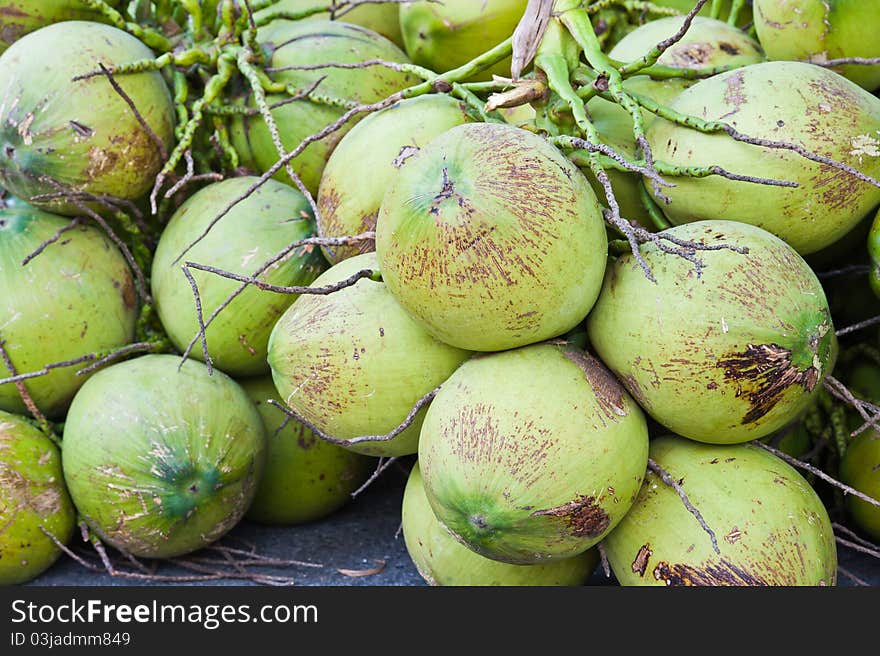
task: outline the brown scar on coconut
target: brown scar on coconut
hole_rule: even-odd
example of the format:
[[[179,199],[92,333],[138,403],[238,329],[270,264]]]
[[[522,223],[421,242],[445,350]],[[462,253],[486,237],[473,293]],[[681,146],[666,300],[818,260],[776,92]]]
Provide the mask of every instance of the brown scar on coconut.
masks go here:
[[[549,516],[561,518],[566,522],[573,536],[580,537],[595,537],[604,533],[610,524],[610,517],[601,507],[595,503],[596,499],[592,496],[579,495],[576,499],[565,504],[549,509],[533,511],[532,516]]]
[[[628,413],[624,401],[624,389],[613,375],[595,358],[586,353],[576,350],[571,349],[563,351],[564,356],[578,366],[583,372],[586,379],[594,391],[603,413],[609,420],[616,421],[621,417],[626,417]]]
[[[662,581],[668,586],[717,586],[721,585],[736,586],[768,586],[767,581],[741,568],[727,560],[722,560],[717,564],[707,564],[701,568],[695,567],[685,564],[670,564],[664,561],[660,562],[653,570],[653,575],[656,580]]]
[[[724,369],[725,380],[737,382],[736,397],[745,396],[749,401],[751,407],[742,420],[742,424],[749,424],[756,421],[771,411],[788,388],[800,384],[808,393],[813,390],[818,382],[820,374],[819,370],[814,364],[804,370],[797,369],[792,362],[792,351],[776,344],[750,345],[744,352],[731,354],[718,362],[718,366]]]

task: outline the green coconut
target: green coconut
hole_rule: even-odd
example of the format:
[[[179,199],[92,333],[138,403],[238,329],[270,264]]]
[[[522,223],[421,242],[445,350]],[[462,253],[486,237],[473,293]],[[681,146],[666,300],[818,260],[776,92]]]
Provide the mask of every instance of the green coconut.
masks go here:
[[[509,108],[499,108],[497,111],[507,123],[521,128],[528,129],[533,127],[536,119],[536,110],[531,105],[527,104]]]
[[[652,0],[652,4],[659,6],[677,10],[683,15],[689,13],[696,4],[697,0]],[[752,12],[748,6],[744,5],[738,16],[737,25],[742,28],[748,26],[752,21]],[[718,17],[726,21],[732,7],[732,0],[722,0]],[[712,12],[713,0],[706,2],[698,13],[698,16],[705,17],[710,17]]]
[[[336,63],[355,64],[371,60],[410,63],[405,53],[388,39],[363,27],[340,21],[301,21],[275,20],[258,30],[258,40],[266,53],[266,67],[275,69],[270,78],[291,88],[304,91],[317,85],[309,98],[286,102],[271,111],[286,151],[292,151],[302,141],[337,121],[353,105],[376,102],[419,81],[412,75],[383,66],[356,68],[331,67],[306,70],[290,68]],[[279,154],[262,117],[257,115],[237,117],[231,127],[232,142],[247,165],[263,173],[278,161]],[[325,163],[340,139],[364,115],[358,115],[324,138],[311,144],[291,162],[291,166],[311,193],[316,194]],[[290,96],[270,94],[266,97],[269,106]],[[289,175],[282,168],[275,179],[293,185]],[[254,103],[248,94],[248,102]]]
[[[266,452],[266,434],[261,416],[248,395],[235,381],[216,369],[211,375],[204,364],[172,355],[145,355],[104,369],[89,380],[76,395],[65,422],[62,451],[64,476],[77,511],[100,539],[128,553],[140,557],[172,557],[194,551],[219,539],[241,519],[252,501],[264,467]]]
[[[90,354],[102,355],[130,343],[134,336],[138,304],[132,272],[123,256],[103,232],[87,225],[71,226],[70,219],[43,212],[19,201],[0,209],[0,337],[17,374],[37,372],[47,365],[75,359]],[[38,409],[52,419],[61,419],[75,393],[88,378],[75,373],[89,364],[82,363],[55,368],[45,375],[28,379],[23,383]],[[0,410],[26,414],[27,409],[14,382],[0,385]],[[61,230],[60,237],[24,266],[22,262]],[[7,368],[0,362],[0,377],[8,377]]]
[[[400,28],[399,11],[399,5],[396,1],[376,4],[363,4],[332,18],[328,12],[315,13],[308,18],[321,20],[336,19],[349,23],[359,25],[378,33],[392,41],[398,46],[403,47],[403,40]],[[321,0],[281,0],[271,6],[255,13],[257,20],[264,20],[280,12],[288,12],[292,14],[322,6]],[[331,3],[323,3],[325,6]]]
[[[684,36],[665,50],[657,61],[658,65],[681,69],[704,69],[722,66],[743,66],[764,61],[765,57],[760,44],[743,31],[720,20],[699,16],[694,18]],[[625,36],[607,53],[611,59],[622,62],[632,62],[640,59],[658,44],[670,38],[683,27],[684,16],[675,16],[650,21]],[[679,79],[664,81],[679,85],[680,91],[694,83]]]
[[[100,64],[113,67],[155,57],[151,51],[136,38],[117,28],[93,22],[71,21],[49,25],[18,40],[0,56],[0,83],[5,100],[0,107],[0,184],[16,196],[61,214],[81,214],[81,208],[67,197],[79,194],[137,200],[150,189],[163,163],[162,151],[154,139],[161,140],[168,151],[173,144],[174,113],[171,96],[160,72],[121,75],[115,80],[134,105],[153,134],[145,130],[128,104],[103,75],[77,80],[73,78],[96,70]]]
[[[52,538],[65,545],[71,538],[74,530],[76,515],[64,482],[59,451],[54,443],[22,417],[0,411],[0,528],[0,586],[24,583],[35,578],[51,566],[62,553]]]
[[[880,404],[880,365],[866,360],[854,364],[845,374],[845,381],[847,386],[853,394],[859,398],[876,404]],[[860,417],[859,426],[863,422]]]
[[[842,237],[880,202],[880,189],[849,174],[807,159],[790,150],[743,143],[723,134],[707,134],[660,119],[651,122],[647,135],[656,160],[683,167],[719,166],[731,173],[796,183],[796,187],[770,186],[713,175],[708,177],[666,176],[677,186],[662,189],[671,202],[660,201],[666,216],[675,224],[706,219],[734,220],[756,225],[782,237],[804,255],[820,250]],[[880,176],[880,100],[837,73],[811,64],[779,61],[751,65],[701,81],[676,97],[670,105],[674,110],[710,121],[723,121],[749,137],[796,144],[811,152],[851,166],[870,176]]]
[[[712,539],[685,505],[676,490],[664,483],[654,471],[647,474],[635,505],[603,542],[610,566],[619,582],[625,586],[833,586],[837,579],[837,557],[835,540],[828,513],[812,487],[793,467],[766,451],[754,445],[704,445],[671,435],[651,441],[650,457],[678,483],[715,537],[718,551],[714,549]]]
[[[874,3],[861,0],[754,0],[754,21],[756,33],[770,58],[776,60],[799,60],[821,62],[837,59],[859,58],[872,59],[880,57],[880,44],[876,38],[880,27],[880,12]],[[836,67],[836,71],[868,90],[880,88],[880,65],[854,64]]]
[[[0,54],[14,42],[27,34],[50,24],[65,21],[76,20],[103,21],[100,13],[87,7],[86,3],[76,0],[0,0]],[[114,7],[119,4],[119,0],[105,0],[107,5]]]
[[[880,434],[874,428],[870,428],[854,438],[849,445],[840,463],[840,480],[874,500],[880,501]],[[873,540],[880,541],[880,508],[854,495],[847,495],[845,501],[848,515],[857,527]]]
[[[631,253],[619,257],[609,269],[599,300],[587,320],[589,337],[600,358],[613,370],[642,407],[660,423],[680,435],[703,442],[743,442],[766,436],[790,423],[811,403],[822,388],[822,379],[834,368],[838,347],[824,291],[812,270],[792,248],[770,233],[747,224],[729,221],[703,221],[666,230],[671,237],[706,245],[725,244],[749,251],[745,254],[726,249],[696,252],[705,267],[698,276],[691,261],[664,253],[652,242],[639,249],[657,282],[650,281]]]
[[[880,211],[875,216],[870,228],[867,240],[867,249],[871,264],[871,268],[868,279],[872,290],[877,297],[880,297]]]
[[[475,358],[464,364],[442,387],[428,411],[421,431],[418,454],[426,493],[436,517],[464,546],[487,558],[520,565],[544,563],[577,556],[601,541],[619,522],[636,498],[647,465],[648,433],[643,412],[599,360],[565,342],[540,344]]]
[[[319,213],[318,229],[322,236],[335,237],[354,235],[375,230],[378,212],[385,193],[398,171],[417,151],[446,130],[469,121],[464,104],[446,95],[432,94],[402,101],[363,120],[344,137],[328,160],[322,176],[317,198]],[[356,254],[375,250],[374,240],[368,240],[350,246],[322,247],[327,258],[333,264]]]
[[[268,403],[269,399],[280,400],[271,377],[244,379],[240,384],[254,402],[262,417],[268,439],[266,465],[254,499],[246,515],[248,519],[267,524],[296,524],[317,520],[332,514],[350,501],[352,493],[366,481],[375,465],[374,459],[352,452],[320,439],[301,423],[294,421],[285,422],[285,413]]]
[[[376,243],[383,279],[399,303],[434,336],[457,347],[483,352],[517,347],[563,334],[581,322],[596,300],[606,264],[607,238],[599,204],[582,173],[541,136],[507,124],[469,123],[448,130],[414,155],[401,170],[383,199],[378,219]]]
[[[571,558],[537,565],[517,565],[500,562],[478,555],[455,540],[434,515],[424,489],[420,468],[417,462],[410,473],[403,496],[402,517],[402,530],[407,550],[420,575],[432,586],[582,586],[595,569],[599,560],[597,549],[593,548]]]
[[[417,402],[448,378],[471,353],[448,345],[432,337],[399,305],[384,283],[363,278],[354,285],[324,296],[302,295],[278,321],[270,336],[268,360],[277,390],[284,403],[329,436],[339,439],[388,434],[403,422]],[[362,442],[345,447],[358,453],[377,456],[397,456],[415,453],[425,409],[422,409],[408,428],[390,440]],[[313,283],[317,287],[330,285],[346,279],[362,270],[377,270],[377,259],[374,252],[350,258],[332,267]]]
[[[159,316],[169,337],[179,350],[183,350],[200,333],[193,291],[180,266],[190,261],[249,277],[290,244],[317,234],[309,202],[298,190],[273,180],[267,182],[235,207],[213,226],[205,237],[183,255],[188,246],[198,239],[224,207],[247,190],[258,179],[246,176],[212,184],[197,191],[175,213],[160,237],[152,267],[152,290]],[[232,376],[268,375],[267,353],[269,336],[275,323],[295,299],[296,295],[272,293],[249,285],[208,327],[206,333],[209,353],[214,364]],[[299,247],[258,277],[267,283],[282,286],[307,286],[327,267],[320,250],[311,244]],[[209,272],[190,269],[198,287],[204,318],[208,317],[242,285],[238,282]],[[191,353],[193,357],[203,360],[202,347],[197,344]]]
[[[739,67],[766,60],[759,44],[742,31],[721,21],[697,16],[682,39],[668,48],[658,60],[659,65],[685,69],[703,69],[722,66]],[[638,149],[633,136],[633,124],[630,114],[618,104],[595,96],[587,105],[593,122],[604,142],[633,160],[638,160]],[[631,32],[617,43],[608,53],[611,59],[622,62],[631,62],[639,59],[659,43],[677,33],[684,21],[684,17],[670,17],[651,21]],[[624,218],[635,220],[647,228],[653,224],[640,198],[641,179],[636,175],[609,169],[608,175]],[[647,76],[635,76],[624,81],[626,91],[645,96],[664,105],[697,81],[682,78],[654,79]],[[604,189],[589,171],[587,176],[599,198],[604,198]],[[646,125],[653,119],[653,114],[643,110],[642,115]]]
[[[697,3],[697,0],[652,0],[652,4],[662,7],[666,7],[677,10],[683,14],[689,13]],[[711,10],[712,0],[708,0],[701,9],[698,16],[710,16]],[[731,6],[731,0],[722,0],[722,7],[721,16],[725,18]]]
[[[794,424],[790,425],[771,435],[759,440],[772,446],[782,452],[795,458],[799,458],[809,453],[813,446],[813,440],[803,421],[798,420]]]
[[[445,72],[463,65],[511,36],[525,11],[528,0],[445,0],[441,3],[425,2],[407,2],[400,7],[400,24],[406,51],[415,63],[439,73]],[[474,80],[491,80],[493,75],[510,76],[511,59],[507,58],[474,77]]]

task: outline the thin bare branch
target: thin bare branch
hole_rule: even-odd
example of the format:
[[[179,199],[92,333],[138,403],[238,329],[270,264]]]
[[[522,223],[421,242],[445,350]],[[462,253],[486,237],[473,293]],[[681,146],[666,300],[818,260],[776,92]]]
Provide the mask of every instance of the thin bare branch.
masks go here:
[[[425,395],[415,404],[401,424],[388,433],[381,435],[372,435],[355,437],[347,439],[341,439],[331,436],[297,413],[283,404],[273,399],[269,399],[268,403],[278,408],[308,428],[323,440],[345,447],[348,447],[368,442],[383,442],[391,440],[398,436],[412,424],[420,410],[429,404],[442,387],[438,386]]]
[[[843,328],[836,331],[838,337],[849,334],[853,332],[879,324],[880,324],[880,315],[878,315],[849,326]]]
[[[307,244],[333,246],[346,245],[362,241],[375,239],[375,233],[370,231],[358,235],[333,238],[321,237],[308,238],[294,242],[290,244],[263,264],[253,273],[252,277],[257,278],[275,264],[285,258],[297,248]],[[206,328],[242,293],[250,286],[250,282],[244,282],[225,299],[211,314],[205,323]],[[198,332],[190,341],[183,353],[184,358],[188,357],[192,349],[202,336]]]
[[[186,265],[181,268],[192,290],[197,314],[197,318],[199,329],[199,334],[201,338],[203,355],[209,374],[213,374],[213,363],[209,353],[206,334],[206,328],[203,315],[201,300],[197,283]],[[181,359],[181,368],[186,359],[185,357]]]
[[[24,381],[17,378],[18,373],[8,353],[5,340],[0,339],[0,356],[3,360],[6,367],[10,374],[22,401],[32,416],[46,429],[49,424],[47,419],[42,413],[37,406],[26,387]]]
[[[857,429],[850,434],[853,438],[865,430],[869,427],[873,427],[880,430],[880,407],[862,399],[856,398],[848,388],[843,383],[832,376],[828,375],[823,379],[823,386],[836,398],[848,404],[856,410],[865,422]]]
[[[867,548],[855,542],[836,536],[835,537],[836,542],[852,550],[880,559],[880,550]]]
[[[842,574],[847,578],[852,581],[859,586],[869,586],[870,584],[866,582],[844,567],[838,566],[838,570],[840,574]]]
[[[685,507],[697,520],[702,529],[709,535],[714,550],[716,554],[721,554],[714,531],[709,527],[699,511],[691,503],[681,485],[676,481],[661,467],[652,459],[648,458],[648,468],[660,477],[664,484],[673,488],[682,501]]]
[[[769,452],[784,460],[789,464],[797,468],[805,470],[837,488],[862,500],[874,506],[880,507],[880,500],[875,499],[841,482],[815,467],[807,463],[793,457],[777,449],[759,441],[754,441],[752,444]]]
[[[630,75],[656,63],[667,50],[681,40],[689,30],[694,19],[708,0],[697,0],[694,6],[685,16],[681,27],[676,33],[659,43],[644,56],[637,60],[621,67],[620,72],[625,75]]]
[[[880,546],[862,537],[844,525],[837,523],[832,523],[832,527],[835,532],[839,532],[858,543],[867,548],[880,551]]]
[[[865,183],[880,188],[880,181],[873,177],[867,175],[849,165],[831,158],[814,153],[795,143],[752,137],[740,132],[730,125],[723,124],[723,131],[736,141],[769,148],[792,151],[804,158],[845,172]]]
[[[82,217],[74,217],[69,223],[61,227],[50,237],[44,241],[32,252],[22,260],[21,266],[25,266],[44,251],[47,247],[59,240],[64,233],[74,229],[82,224]]]
[[[86,569],[96,572],[100,572],[101,568],[93,564],[86,561],[74,552],[66,545],[59,540],[53,533],[48,530],[41,524],[39,527],[42,532],[48,537],[59,550]]]
[[[362,69],[379,66],[387,68],[399,72],[411,72],[412,65],[380,59],[370,59],[357,62],[332,62],[304,65],[290,65],[275,67],[268,67],[262,70],[267,73],[274,73],[294,70],[303,71],[321,70],[330,68],[335,69]]]
[[[269,566],[297,566],[313,568],[323,568],[325,564],[308,561],[304,561],[289,559],[280,559],[261,555],[257,553],[255,548],[248,550],[237,549],[221,545],[211,545],[205,549],[222,553],[231,554],[235,556],[244,556],[248,560],[239,562]]]
[[[104,218],[85,204],[74,195],[64,196],[82,212],[97,223],[101,227],[123,255],[135,275],[135,285],[139,296],[146,304],[152,304],[152,300],[147,290],[146,280],[144,274],[127,245],[119,237]],[[41,175],[40,180],[48,184],[63,194],[68,191],[51,177]]]
[[[187,261],[182,268],[186,270],[190,268],[214,274],[224,278],[246,283],[262,290],[282,294],[289,294],[300,295],[304,294],[319,295],[327,295],[341,290],[351,286],[365,278],[372,278],[378,273],[370,269],[361,270],[343,280],[336,283],[321,287],[299,286],[280,286],[267,283],[251,276],[245,276],[210,266]]]
[[[99,62],[99,66],[101,73],[107,77],[108,81],[114,90],[130,108],[136,120],[156,147],[160,155],[161,161],[165,161],[168,157],[168,152],[164,143],[142,116],[134,102],[115,80],[112,73],[104,64]]]
[[[86,367],[77,371],[75,375],[80,376],[87,375],[107,364],[134,353],[144,353],[153,351],[160,347],[158,344],[153,342],[138,342],[123,346],[102,357]],[[95,357],[94,354],[89,354]]]
[[[817,56],[806,61],[810,63],[823,67],[834,67],[846,65],[880,65],[880,58],[849,57],[830,59],[823,59]]]
[[[869,273],[872,268],[868,265],[851,265],[840,268],[816,273],[818,279],[825,279],[847,275],[863,275]]]
[[[354,498],[358,496],[375,482],[393,463],[397,461],[398,457],[388,457],[390,458],[380,460],[375,470],[367,480],[357,489],[351,493],[351,497]]]

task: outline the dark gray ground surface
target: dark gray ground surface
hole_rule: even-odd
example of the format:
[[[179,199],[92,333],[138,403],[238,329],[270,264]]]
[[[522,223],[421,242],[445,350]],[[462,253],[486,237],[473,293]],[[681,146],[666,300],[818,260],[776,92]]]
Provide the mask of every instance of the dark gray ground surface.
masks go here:
[[[292,527],[269,527],[246,522],[241,523],[223,543],[232,547],[243,548],[245,542],[254,544],[261,554],[278,558],[302,560],[324,564],[321,568],[292,567],[281,570],[268,568],[257,570],[265,573],[292,576],[298,585],[325,586],[404,586],[425,585],[407,554],[402,535],[398,535],[401,503],[405,478],[404,471],[391,467],[384,476],[342,510],[320,522]],[[56,586],[77,585],[140,585],[146,583],[88,571],[66,557],[31,584]],[[870,585],[880,586],[880,560],[841,547],[838,552],[841,566]],[[380,573],[359,577],[345,576],[337,569],[368,570],[376,568],[382,561],[384,565]],[[248,585],[252,583],[235,580],[210,581],[211,585]],[[608,584],[600,569],[589,582],[596,584]],[[163,574],[182,574],[187,572],[166,566],[158,571]],[[853,585],[845,575],[840,575],[840,585]]]

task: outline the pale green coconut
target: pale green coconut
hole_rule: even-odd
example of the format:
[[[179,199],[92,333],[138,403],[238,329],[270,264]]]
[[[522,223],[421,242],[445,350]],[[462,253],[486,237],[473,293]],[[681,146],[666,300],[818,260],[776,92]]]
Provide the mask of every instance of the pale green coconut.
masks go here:
[[[100,13],[79,0],[0,0],[0,53],[24,35],[53,23],[75,20],[106,21]],[[119,5],[119,0],[104,0],[108,6],[115,7]]]
[[[61,553],[52,536],[61,544],[66,544],[73,535],[76,514],[65,485],[58,448],[48,437],[35,428],[22,417],[0,411],[0,528],[0,586],[24,583],[37,577],[57,560]]]
[[[87,21],[70,21],[49,25],[18,40],[0,56],[0,87],[5,101],[0,105],[0,184],[14,195],[61,214],[83,214],[79,206],[60,192],[137,200],[151,188],[164,161],[157,137],[169,152],[173,146],[174,111],[169,91],[160,71],[117,76],[116,82],[138,109],[139,117],[132,112],[126,99],[115,90],[104,74],[77,80],[73,78],[97,70],[100,63],[110,68],[154,58],[154,53],[133,36],[115,27]],[[150,131],[143,128],[139,118],[149,126]]]
[[[451,128],[413,156],[399,172],[383,200],[378,218],[376,244],[383,279],[399,303],[434,336],[457,347],[481,351],[496,351],[524,345],[563,334],[581,322],[596,300],[606,263],[607,238],[599,204],[584,175],[553,146],[537,134],[506,124],[473,123]]]
[[[237,205],[209,229],[216,216],[234,199],[241,195],[258,180],[248,175],[211,184],[197,191],[175,212],[160,237],[152,267],[152,291],[163,327],[176,347],[182,352],[199,333],[198,317],[192,288],[181,268],[188,261],[249,277],[290,244],[317,234],[310,204],[300,191],[271,179]],[[269,336],[275,323],[295,299],[297,295],[272,293],[250,285],[219,313],[206,332],[209,353],[214,364],[233,377],[268,374],[267,353]],[[258,277],[265,283],[282,286],[308,286],[327,266],[318,248],[308,244],[296,248]],[[203,315],[205,320],[240,287],[241,283],[209,272],[190,269],[198,288]],[[204,360],[202,346],[197,342],[191,353],[192,357]],[[207,229],[207,234],[187,251]]]
[[[689,13],[697,3],[697,0],[652,0],[652,4],[676,10],[683,15]],[[732,4],[732,0],[722,0],[720,10],[718,17],[723,20],[727,21]],[[751,20],[751,12],[747,6],[744,6],[739,15],[738,22],[739,26],[747,25]],[[711,17],[713,1],[710,0],[703,5],[697,16],[706,17]]]
[[[402,101],[363,120],[344,137],[329,159],[322,175],[317,198],[319,213],[318,229],[322,236],[333,237],[349,236],[375,230],[378,213],[384,195],[397,173],[416,152],[445,131],[470,120],[464,104],[446,95],[432,94]],[[365,240],[349,246],[323,247],[323,251],[332,264],[354,255],[374,250],[374,240]]]
[[[673,435],[652,440],[650,452],[652,460],[680,485],[693,508],[697,510],[715,537],[716,552],[710,535],[684,504],[676,490],[664,483],[656,472],[648,472],[634,506],[603,542],[611,568],[623,586],[833,586],[837,577],[837,556],[834,534],[826,509],[808,482],[792,466],[754,445],[703,445]]]
[[[351,500],[351,494],[365,482],[375,467],[374,459],[358,454],[322,440],[302,424],[294,420],[287,420],[284,412],[269,403],[270,399],[281,402],[271,377],[244,379],[240,383],[257,407],[263,420],[268,440],[266,465],[254,499],[246,515],[248,519],[267,524],[296,524],[318,520],[331,514]]]
[[[271,333],[268,360],[277,390],[284,403],[331,437],[341,439],[387,434],[401,424],[418,401],[447,379],[471,353],[436,340],[406,313],[383,283],[364,278],[354,285],[327,295],[302,295],[281,318]],[[393,439],[381,441],[368,441],[346,446],[359,453],[378,456],[397,456],[415,453],[425,410],[421,409],[411,425]],[[362,270],[377,270],[376,253],[368,253],[347,259],[328,270],[313,283],[318,288],[346,279]]]
[[[653,0],[652,4],[662,7],[666,7],[677,10],[683,14],[687,14],[696,4],[698,0]],[[708,0],[701,9],[699,13],[700,16],[708,16],[711,11],[712,0]],[[723,0],[723,11],[729,10],[731,0]]]
[[[352,105],[378,102],[395,92],[420,82],[415,76],[384,66],[357,68],[330,67],[305,70],[290,67],[341,63],[355,64],[370,60],[379,60],[396,63],[411,63],[405,53],[388,39],[366,28],[341,21],[310,20],[306,21],[275,20],[258,30],[258,40],[266,53],[266,67],[276,69],[269,74],[274,81],[303,92],[314,87],[310,97],[282,104],[271,110],[286,152],[295,149],[302,140],[315,134],[337,121]],[[240,116],[231,124],[231,139],[245,164],[263,173],[277,162],[280,156],[262,116],[256,114]],[[330,154],[343,136],[366,114],[359,114],[325,137],[307,146],[303,152],[291,161],[291,166],[311,193],[316,194],[323,169]],[[269,94],[266,100],[270,104],[289,99],[287,95]],[[283,168],[276,176],[279,181],[294,185]],[[253,106],[251,94],[245,91],[249,103]]]
[[[70,361],[93,353],[93,361],[133,341],[139,304],[132,272],[122,254],[100,229],[83,224],[73,227],[69,219],[42,211],[17,201],[0,210],[0,338],[16,372],[22,374],[38,372],[48,365]],[[38,409],[52,419],[62,419],[75,393],[87,379],[87,375],[78,376],[76,372],[88,366],[90,360],[51,369],[44,375],[27,379],[23,383]],[[27,407],[14,383],[0,384],[0,410],[27,414]],[[57,234],[57,239],[24,266],[23,261]],[[11,372],[0,361],[0,378],[7,378]]]
[[[410,473],[404,493],[402,512],[402,531],[408,552],[420,575],[431,585],[448,586],[582,586],[595,569],[599,559],[597,549],[593,548],[571,558],[539,565],[515,565],[497,561],[478,555],[455,540],[435,516],[425,493],[419,466],[417,462]]]
[[[327,20],[332,19],[362,26],[376,32],[389,39],[399,46],[403,48],[403,40],[400,28],[399,11],[399,4],[395,2],[388,2],[375,4],[363,4],[341,14],[331,17],[328,12],[321,12],[310,15],[309,19]],[[256,13],[257,20],[268,20],[272,15],[287,12],[291,14],[331,4],[320,0],[282,0]]]
[[[439,73],[445,72],[463,65],[511,36],[525,11],[528,0],[445,0],[441,3],[427,2],[410,2],[402,4],[400,10],[400,23],[406,51],[415,63]],[[473,78],[479,80],[491,80],[493,75],[509,77],[511,61],[508,57]]]
[[[548,343],[477,357],[467,362],[444,384],[427,413],[420,436],[419,459],[426,493],[436,517],[461,543],[482,556],[513,564],[539,564],[579,555],[602,540],[622,518],[635,499],[645,471],[648,448],[646,420],[640,408],[599,360],[566,343]]]
[[[842,481],[870,498],[880,501],[880,434],[873,427],[855,437],[849,445],[840,463],[840,475]],[[846,506],[850,517],[857,527],[874,541],[880,541],[880,508],[854,495],[846,495]]]
[[[796,183],[796,187],[771,186],[713,175],[708,177],[666,176],[677,186],[662,189],[671,202],[659,200],[664,212],[674,225],[704,219],[734,220],[757,225],[783,238],[805,256],[828,246],[848,232],[880,202],[880,189],[843,171],[809,160],[790,150],[743,143],[723,134],[708,134],[659,119],[650,124],[647,135],[656,160],[683,167],[719,166],[731,173]],[[673,110],[709,121],[721,121],[750,137],[796,144],[813,153],[847,164],[870,176],[880,177],[880,100],[839,74],[811,64],[779,61],[755,64],[703,80],[677,96],[670,104]]]
[[[880,28],[880,8],[873,2],[862,0],[754,0],[754,14],[755,30],[769,57],[775,60],[797,60],[821,62],[830,60],[855,58],[874,59],[880,56],[880,41],[876,38]],[[880,88],[880,65],[851,64],[833,69],[868,90]]]
[[[811,269],[791,247],[765,230],[733,221],[703,221],[667,230],[669,236],[706,245],[728,245],[749,251],[746,255],[726,248],[695,253],[704,265],[699,275],[690,261],[665,253],[652,243],[639,248],[657,283],[650,281],[631,253],[619,257],[609,269],[600,298],[587,320],[589,337],[600,358],[609,366],[646,411],[667,428],[683,436],[703,442],[743,442],[768,435],[789,423],[805,410],[820,391],[823,379],[834,367],[838,346],[823,288]]]
[[[658,65],[682,69],[706,69],[721,66],[743,66],[764,61],[765,57],[760,44],[743,31],[720,20],[699,16],[693,19],[689,28],[682,38],[665,50],[657,61]],[[657,45],[673,36],[682,28],[685,18],[678,16],[652,20],[626,35],[607,53],[611,59],[626,63],[639,60]],[[669,80],[680,85],[681,90],[693,83],[680,80]]]
[[[251,503],[263,471],[266,454],[266,433],[260,414],[247,394],[235,381],[216,369],[211,375],[204,364],[172,355],[147,355],[107,367],[88,381],[78,393],[68,413],[63,440],[63,473],[77,511],[100,539],[130,554],[145,557],[173,557],[194,551],[219,539],[238,523]]]

